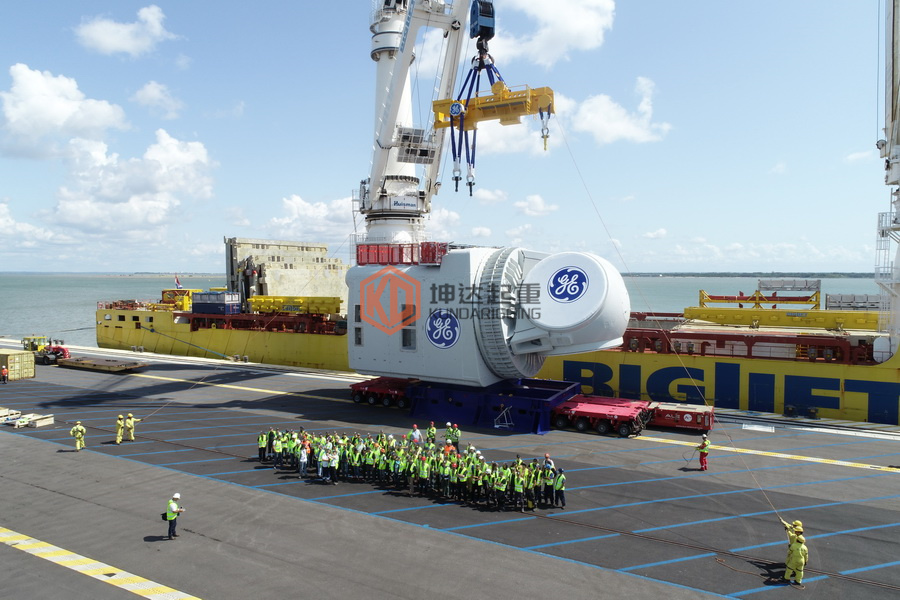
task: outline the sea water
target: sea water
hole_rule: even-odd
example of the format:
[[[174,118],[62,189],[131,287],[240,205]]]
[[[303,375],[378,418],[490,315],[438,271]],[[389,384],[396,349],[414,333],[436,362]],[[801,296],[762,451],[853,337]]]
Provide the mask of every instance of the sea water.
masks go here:
[[[130,274],[98,274],[0,273],[0,337],[16,341],[27,335],[46,335],[75,346],[96,346],[95,328],[97,303],[102,301],[127,300],[159,301],[162,289],[175,289],[174,275]],[[700,290],[719,295],[749,294],[757,290],[757,277],[687,277],[661,276],[657,277],[626,277],[625,282],[630,294],[633,311],[650,312],[679,312],[686,307],[698,305]],[[822,278],[822,304],[824,308],[825,294],[878,294],[878,288],[871,279],[851,278]],[[187,289],[206,289],[225,286],[225,275],[179,275],[180,283]]]

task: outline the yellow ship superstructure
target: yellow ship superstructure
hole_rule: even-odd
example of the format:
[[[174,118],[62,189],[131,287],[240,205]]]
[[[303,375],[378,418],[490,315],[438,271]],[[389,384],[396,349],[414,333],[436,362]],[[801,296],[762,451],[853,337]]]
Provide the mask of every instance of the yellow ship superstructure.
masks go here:
[[[349,370],[347,357],[346,325],[342,315],[335,313],[296,313],[276,311],[233,314],[201,314],[184,311],[183,307],[191,305],[192,290],[176,290],[184,293],[178,303],[152,303],[128,301],[102,302],[97,305],[97,342],[100,347],[138,350],[166,354],[214,358],[226,358],[244,361],[343,371]],[[338,298],[293,297],[289,301],[313,307],[321,306],[330,308],[341,305]],[[283,308],[284,298],[259,296],[253,300],[261,306]],[[163,298],[173,290],[163,290]]]

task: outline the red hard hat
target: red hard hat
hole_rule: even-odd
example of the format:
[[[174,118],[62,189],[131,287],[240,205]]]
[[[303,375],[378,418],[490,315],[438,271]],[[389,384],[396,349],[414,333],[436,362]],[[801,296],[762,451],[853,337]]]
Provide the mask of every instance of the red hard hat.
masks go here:
[[[458,425],[456,424],[453,425],[454,428],[458,428]]]
[[[413,424],[413,427],[414,429],[417,428],[417,424]]]

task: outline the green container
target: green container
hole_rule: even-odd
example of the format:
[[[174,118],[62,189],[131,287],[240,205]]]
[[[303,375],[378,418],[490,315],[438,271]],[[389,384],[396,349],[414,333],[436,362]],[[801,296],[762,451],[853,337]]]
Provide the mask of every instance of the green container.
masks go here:
[[[9,372],[8,377],[9,381],[16,381],[22,379],[31,378],[35,378],[35,368],[34,355],[31,351],[4,349],[0,349],[0,366],[6,366]]]

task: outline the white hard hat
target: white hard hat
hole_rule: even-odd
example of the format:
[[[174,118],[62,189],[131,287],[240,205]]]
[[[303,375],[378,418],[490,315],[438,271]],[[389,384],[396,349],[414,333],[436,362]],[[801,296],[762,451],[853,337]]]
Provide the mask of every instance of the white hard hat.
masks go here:
[[[447,427],[451,427],[452,423],[451,425],[451,422],[447,422],[446,425]]]
[[[172,495],[173,499],[180,499],[181,496],[180,493],[176,493]]]
[[[702,434],[702,438],[706,439],[707,438],[707,434]]]
[[[394,439],[394,438],[393,434],[389,434],[388,438],[390,439]]]

